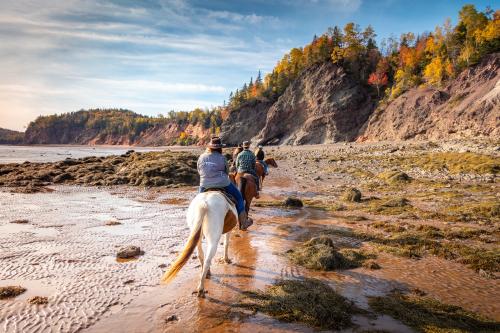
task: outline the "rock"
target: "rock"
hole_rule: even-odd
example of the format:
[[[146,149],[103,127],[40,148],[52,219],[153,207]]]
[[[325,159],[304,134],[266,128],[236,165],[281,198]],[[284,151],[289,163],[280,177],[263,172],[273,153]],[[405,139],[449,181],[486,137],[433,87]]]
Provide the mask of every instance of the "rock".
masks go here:
[[[313,181],[317,181],[321,180],[321,177],[319,176],[317,176],[313,178]]]
[[[141,247],[133,246],[126,246],[128,247],[121,248],[118,252],[116,256],[121,259],[127,259],[136,257],[143,254],[143,253],[140,248]]]
[[[108,221],[104,224],[107,226],[110,226],[121,225],[122,223],[118,221],[112,220]]]
[[[29,222],[29,220],[25,219],[18,219],[20,220],[16,220],[10,221],[10,223],[17,224],[28,224]]]
[[[73,178],[73,176],[68,173],[63,173],[53,178],[53,182],[56,183],[61,183],[67,180],[72,180]]]
[[[343,193],[342,198],[344,201],[353,202],[361,202],[362,195],[360,191],[358,189],[354,188],[350,188]]]
[[[495,278],[494,274],[491,273],[482,269],[479,269],[478,274],[482,277],[489,279],[491,279]]]
[[[27,289],[20,286],[7,286],[5,287],[0,287],[0,300],[3,299],[12,298],[17,296],[25,292]]]
[[[373,270],[376,270],[381,269],[380,265],[375,261],[371,259],[365,261],[362,266],[365,268]]]
[[[167,317],[165,321],[167,322],[178,321],[178,317],[176,315],[172,315],[168,317]]]
[[[40,305],[49,303],[48,302],[48,297],[39,296],[35,296],[28,299],[28,303],[35,305]]]
[[[411,180],[411,177],[405,173],[400,171],[395,170],[397,171],[392,170],[394,171],[389,171],[379,174],[379,178],[381,178],[391,183],[396,183],[407,182]]]
[[[289,197],[283,202],[284,206],[289,207],[296,207],[298,208],[303,207],[303,203],[300,199],[293,197]]]

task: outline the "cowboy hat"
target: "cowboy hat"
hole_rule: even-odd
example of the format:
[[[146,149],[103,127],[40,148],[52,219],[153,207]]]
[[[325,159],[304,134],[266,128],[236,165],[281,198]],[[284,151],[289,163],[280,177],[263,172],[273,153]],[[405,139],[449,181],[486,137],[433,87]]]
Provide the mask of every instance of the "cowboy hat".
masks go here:
[[[225,144],[222,144],[220,137],[212,137],[207,147],[210,148],[216,149],[225,147]]]

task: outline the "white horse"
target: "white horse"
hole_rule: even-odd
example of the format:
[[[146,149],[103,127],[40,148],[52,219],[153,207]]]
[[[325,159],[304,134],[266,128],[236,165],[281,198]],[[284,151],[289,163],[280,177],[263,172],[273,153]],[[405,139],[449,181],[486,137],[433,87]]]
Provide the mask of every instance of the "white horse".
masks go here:
[[[197,195],[190,204],[187,211],[187,223],[191,231],[189,238],[182,252],[162,278],[162,283],[167,283],[171,281],[186,263],[191,256],[196,246],[198,250],[198,255],[201,265],[201,272],[200,279],[197,290],[198,297],[204,297],[205,292],[204,285],[205,279],[209,273],[211,262],[216,253],[217,247],[224,230],[224,223],[227,212],[233,213],[236,222],[238,215],[235,206],[229,203],[223,194],[217,191],[209,191]],[[230,232],[225,233],[223,262],[230,263],[228,255],[229,238]],[[202,236],[205,236],[207,244],[207,255],[205,258],[202,246]]]

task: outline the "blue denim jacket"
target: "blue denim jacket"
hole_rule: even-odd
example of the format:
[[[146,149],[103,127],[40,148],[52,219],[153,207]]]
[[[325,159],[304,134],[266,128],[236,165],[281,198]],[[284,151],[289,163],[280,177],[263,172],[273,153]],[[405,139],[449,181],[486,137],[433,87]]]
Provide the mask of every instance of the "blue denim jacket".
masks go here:
[[[207,188],[219,188],[228,186],[230,184],[230,180],[228,176],[228,168],[226,158],[221,154],[217,152],[204,152],[199,158],[197,164],[197,168],[200,175],[200,186]]]

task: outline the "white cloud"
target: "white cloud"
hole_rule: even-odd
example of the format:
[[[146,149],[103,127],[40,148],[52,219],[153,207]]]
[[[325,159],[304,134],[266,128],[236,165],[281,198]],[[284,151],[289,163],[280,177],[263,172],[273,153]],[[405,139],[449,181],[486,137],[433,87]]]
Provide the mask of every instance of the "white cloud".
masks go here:
[[[230,11],[218,11],[192,7],[188,2],[180,0],[157,0],[158,7],[140,7],[146,3],[137,2],[138,5],[122,5],[118,2],[112,3],[108,0],[67,0],[63,1],[17,0],[18,1],[0,1],[0,126],[20,129],[39,114],[66,112],[89,107],[122,107],[149,114],[176,109],[188,110],[198,106],[204,107],[221,104],[230,91],[242,83],[241,73],[256,73],[258,69],[269,70],[280,56],[286,42],[276,42],[267,37],[252,36],[249,27],[264,26],[268,28],[280,22],[276,17],[251,13],[243,14]]]

